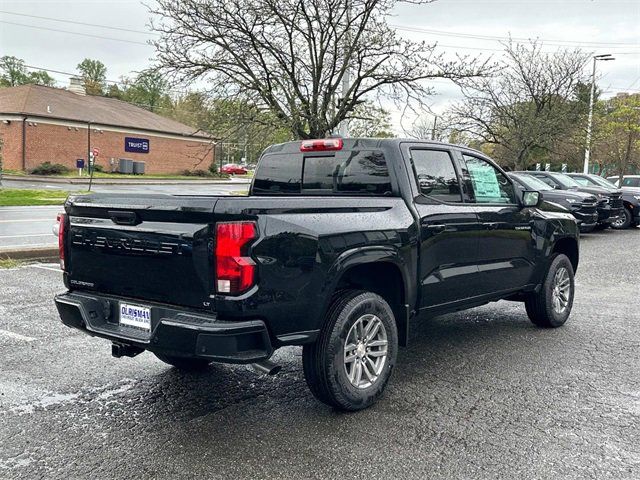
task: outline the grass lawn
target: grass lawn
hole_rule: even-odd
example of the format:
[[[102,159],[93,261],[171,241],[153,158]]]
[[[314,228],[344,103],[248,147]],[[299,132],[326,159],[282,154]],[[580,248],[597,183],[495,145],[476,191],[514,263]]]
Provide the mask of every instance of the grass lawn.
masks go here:
[[[213,174],[215,175],[201,177],[197,176],[189,176],[177,174],[148,174],[142,175],[124,174],[104,172],[94,172],[94,179],[99,178],[122,179],[143,179],[174,180],[225,180],[230,178],[230,176],[226,174]],[[48,175],[52,178],[58,178],[89,179],[89,175],[85,172],[82,176],[78,176],[77,170],[73,170],[72,172],[59,175]],[[29,177],[28,173],[22,171],[10,170],[4,170],[5,175],[6,174]],[[247,178],[248,176],[240,176],[240,178]]]
[[[6,189],[0,188],[0,206],[21,206],[44,205],[62,205],[70,192],[62,191],[40,190],[18,189]]]
[[[18,260],[16,260],[9,258],[1,259],[0,257],[0,269],[6,269],[15,268],[21,265],[23,263]]]

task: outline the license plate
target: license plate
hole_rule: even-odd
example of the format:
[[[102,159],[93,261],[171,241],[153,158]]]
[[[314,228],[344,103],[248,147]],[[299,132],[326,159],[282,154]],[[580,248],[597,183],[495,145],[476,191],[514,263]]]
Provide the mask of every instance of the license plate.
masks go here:
[[[143,307],[134,305],[121,303],[120,306],[120,324],[139,328],[149,332],[151,328],[150,312],[150,308]]]

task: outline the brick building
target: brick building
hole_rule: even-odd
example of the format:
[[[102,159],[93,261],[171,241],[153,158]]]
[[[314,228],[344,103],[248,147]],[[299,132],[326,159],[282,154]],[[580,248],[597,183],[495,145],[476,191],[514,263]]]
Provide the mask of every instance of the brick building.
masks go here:
[[[174,173],[189,169],[207,169],[214,160],[213,138],[193,128],[131,104],[116,99],[86,95],[79,79],[73,79],[68,90],[35,85],[27,85],[0,89],[0,136],[4,141],[4,169],[28,171],[45,162],[58,163],[75,169],[77,159],[86,159],[93,148],[100,151],[95,163],[101,165],[107,172],[117,167],[119,157],[146,162],[146,173]]]

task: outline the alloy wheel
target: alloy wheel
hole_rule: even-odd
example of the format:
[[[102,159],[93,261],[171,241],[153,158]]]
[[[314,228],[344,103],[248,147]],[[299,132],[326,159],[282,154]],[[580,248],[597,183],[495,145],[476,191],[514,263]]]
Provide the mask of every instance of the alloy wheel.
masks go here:
[[[384,324],[376,315],[367,314],[360,317],[351,327],[347,335],[344,348],[344,366],[347,377],[352,385],[361,389],[367,388],[374,384],[382,372],[387,360],[387,349],[388,343],[386,330]]]
[[[553,284],[552,303],[554,311],[558,314],[563,314],[568,307],[570,298],[571,282],[569,274],[565,267],[560,267],[555,274]]]

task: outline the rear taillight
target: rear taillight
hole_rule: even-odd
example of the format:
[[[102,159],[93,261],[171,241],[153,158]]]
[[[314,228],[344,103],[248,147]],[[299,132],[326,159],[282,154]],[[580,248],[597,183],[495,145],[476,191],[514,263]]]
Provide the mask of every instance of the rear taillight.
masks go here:
[[[66,227],[66,223],[67,215],[63,213],[59,213],[57,216],[58,228],[58,244],[59,248],[60,268],[65,272],[65,247]]]
[[[215,249],[216,293],[229,294],[239,294],[249,289],[254,284],[255,268],[255,263],[248,255],[248,250],[251,241],[257,238],[257,228],[255,222],[230,222],[226,223],[217,223],[216,228]]]

